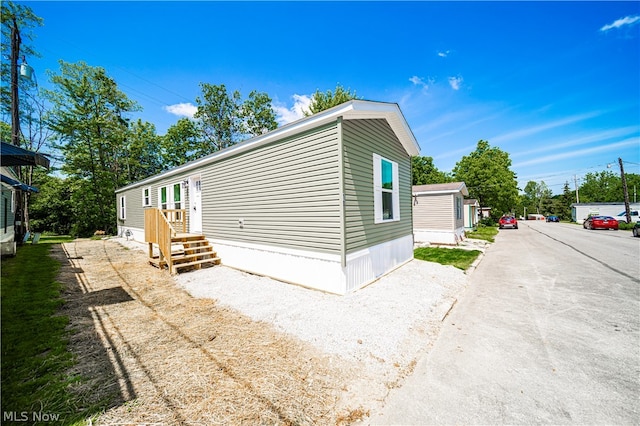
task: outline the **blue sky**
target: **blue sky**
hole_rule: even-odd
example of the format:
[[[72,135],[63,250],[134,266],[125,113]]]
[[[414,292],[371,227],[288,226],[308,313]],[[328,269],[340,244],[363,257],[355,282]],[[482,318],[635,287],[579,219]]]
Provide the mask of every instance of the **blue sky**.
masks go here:
[[[617,158],[623,158],[626,173],[640,173],[640,2],[415,2],[85,2],[22,1],[44,20],[44,26],[36,29],[33,44],[43,57],[26,59],[35,71],[40,87],[48,87],[46,69],[59,73],[58,59],[103,67],[117,82],[121,90],[144,108],[131,117],[154,123],[159,135],[192,109],[202,83],[221,84],[246,96],[252,89],[268,93],[273,100],[282,124],[297,119],[313,91],[334,89],[338,83],[365,99],[398,103],[421,146],[421,154],[432,157],[437,168],[448,172],[483,139],[509,153],[521,188],[530,180],[543,181],[556,193],[561,193],[564,182],[584,177],[586,173],[606,170],[609,163],[618,174]]]

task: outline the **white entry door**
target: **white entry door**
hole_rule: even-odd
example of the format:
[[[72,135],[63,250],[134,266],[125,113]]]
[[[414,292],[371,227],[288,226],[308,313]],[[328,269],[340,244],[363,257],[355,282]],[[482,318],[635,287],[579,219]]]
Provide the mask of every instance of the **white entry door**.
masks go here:
[[[189,192],[190,190],[189,197],[190,202],[189,233],[202,234],[202,214],[201,191],[201,180],[200,175],[190,176]]]

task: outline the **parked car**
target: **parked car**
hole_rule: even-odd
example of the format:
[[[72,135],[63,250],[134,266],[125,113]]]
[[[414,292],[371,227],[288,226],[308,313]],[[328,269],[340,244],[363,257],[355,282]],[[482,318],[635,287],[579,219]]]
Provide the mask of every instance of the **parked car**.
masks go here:
[[[640,220],[639,212],[636,210],[634,211],[630,211],[630,215],[631,219],[632,222]],[[616,219],[620,222],[625,222],[626,224],[626,211],[623,211],[616,216]]]
[[[640,237],[640,221],[638,223],[637,221],[632,229],[632,232],[634,237]]]
[[[502,229],[506,227],[512,228],[514,229],[518,229],[518,224],[517,220],[514,216],[504,215],[506,216],[502,216],[499,220],[499,228]]]
[[[583,221],[583,226],[585,229],[589,229],[593,230],[596,229],[609,229],[618,230],[619,225],[617,220],[610,216],[592,216]]]
[[[546,221],[547,222],[560,222],[560,221],[558,217],[554,215],[549,215],[551,216],[547,216]]]

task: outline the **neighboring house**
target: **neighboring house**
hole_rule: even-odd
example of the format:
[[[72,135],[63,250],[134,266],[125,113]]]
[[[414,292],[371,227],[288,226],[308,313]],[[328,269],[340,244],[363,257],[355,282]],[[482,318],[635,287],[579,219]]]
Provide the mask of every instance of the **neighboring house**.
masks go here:
[[[416,243],[449,244],[456,244],[464,239],[464,229],[465,231],[463,208],[464,196],[468,196],[468,191],[464,182],[455,182],[440,184],[418,185],[412,187],[413,197],[413,217],[414,239]]]
[[[18,178],[13,168],[15,166],[38,166],[49,167],[49,160],[41,154],[36,153],[1,141],[0,156],[0,183],[1,187],[0,196],[0,254],[5,255],[15,255],[17,242],[21,241],[25,231],[22,215],[22,211],[20,207],[23,194],[29,192],[38,192],[37,188],[22,183]]]
[[[480,214],[481,218],[490,218],[491,216],[491,207],[480,207]]]
[[[151,209],[174,210],[172,218],[182,222],[187,233],[205,235],[224,265],[332,293],[343,294],[356,290],[411,259],[413,254],[410,156],[419,154],[419,146],[397,104],[354,100],[289,124],[226,149],[117,190],[118,232],[140,241],[153,239],[145,230],[145,216],[152,217]]]
[[[626,215],[619,216],[620,213],[625,212],[625,202],[597,202],[595,203],[575,203],[571,204],[571,208],[572,220],[580,224],[582,224],[586,218],[591,215],[602,215],[611,216],[619,220],[626,221]],[[632,212],[636,212],[640,210],[640,203],[630,203],[630,209]],[[631,217],[632,221],[638,221],[637,213]]]
[[[477,229],[477,225],[479,221],[480,213],[480,206],[478,200],[474,199],[464,199],[464,226],[465,230],[470,231]]]

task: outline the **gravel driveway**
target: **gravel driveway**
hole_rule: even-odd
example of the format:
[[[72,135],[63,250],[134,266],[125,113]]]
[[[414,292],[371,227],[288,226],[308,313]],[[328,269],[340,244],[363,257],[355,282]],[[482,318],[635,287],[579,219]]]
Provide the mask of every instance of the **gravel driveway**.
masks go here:
[[[467,275],[457,268],[418,260],[413,260],[366,287],[348,295],[340,296],[307,289],[268,278],[246,273],[223,266],[218,266],[180,274],[174,277],[177,283],[195,298],[215,299],[217,304],[235,309],[253,320],[271,324],[278,330],[301,339],[326,353],[344,358],[361,366],[362,373],[358,384],[349,388],[347,397],[366,401],[369,408],[382,403],[389,390],[400,386],[403,379],[411,373],[419,356],[425,353],[433,343],[441,326],[441,321],[467,284]],[[119,239],[120,244],[130,248],[145,249],[144,244]]]

